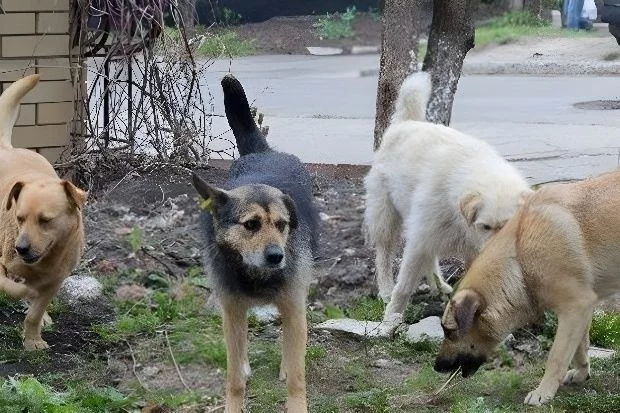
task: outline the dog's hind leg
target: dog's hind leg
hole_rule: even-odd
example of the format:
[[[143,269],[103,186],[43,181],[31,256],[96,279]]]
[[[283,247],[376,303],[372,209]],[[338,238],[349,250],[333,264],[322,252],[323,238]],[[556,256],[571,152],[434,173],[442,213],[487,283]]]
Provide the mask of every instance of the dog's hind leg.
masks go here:
[[[402,220],[391,199],[385,182],[377,171],[371,170],[365,180],[367,195],[364,223],[364,230],[367,243],[375,247],[376,251],[376,279],[380,296],[386,304],[390,299],[394,286],[393,263],[396,256],[401,238],[402,226]]]
[[[287,411],[291,413],[307,413],[307,407],[305,371],[305,354],[307,339],[306,302],[306,291],[304,287],[285,295],[276,303],[280,312],[282,321],[283,346],[282,367],[286,376],[288,393],[287,406]]]
[[[432,273],[427,275],[427,281],[431,290],[432,294],[437,294],[438,292],[444,294],[451,294],[453,291],[452,287],[445,281],[442,275],[441,270],[438,259],[435,259],[435,268]]]
[[[223,324],[227,353],[226,401],[225,408],[225,413],[240,413],[242,409],[246,384],[245,365],[247,358],[247,336],[248,332],[247,313],[247,305],[231,297],[222,297],[221,302],[223,310]]]
[[[571,363],[572,369],[568,371],[563,381],[564,385],[573,384],[581,384],[590,378],[590,365],[588,353],[589,344],[589,333],[591,322],[591,320],[582,339],[574,355]]]
[[[435,268],[436,262],[436,257],[425,250],[423,237],[417,234],[412,234],[407,237],[403,258],[397,279],[397,283],[392,293],[392,297],[385,311],[384,320],[389,321],[396,319],[396,314],[403,314],[407,306],[409,300],[415,288],[419,285],[420,281],[423,276],[429,276]]]

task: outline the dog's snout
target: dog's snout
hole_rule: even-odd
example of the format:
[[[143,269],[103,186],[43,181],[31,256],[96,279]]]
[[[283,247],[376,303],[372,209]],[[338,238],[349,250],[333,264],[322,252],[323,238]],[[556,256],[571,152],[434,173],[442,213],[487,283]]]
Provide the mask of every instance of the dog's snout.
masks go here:
[[[30,245],[27,241],[23,240],[19,240],[16,242],[15,249],[16,253],[21,256],[24,256],[29,254],[31,246]]]
[[[284,253],[283,249],[279,246],[275,245],[268,245],[265,250],[265,259],[268,264],[272,265],[276,265],[281,263],[284,257]]]
[[[454,361],[448,359],[440,358],[438,357],[435,362],[434,365],[434,370],[437,372],[442,373],[451,372],[455,369],[455,365]]]

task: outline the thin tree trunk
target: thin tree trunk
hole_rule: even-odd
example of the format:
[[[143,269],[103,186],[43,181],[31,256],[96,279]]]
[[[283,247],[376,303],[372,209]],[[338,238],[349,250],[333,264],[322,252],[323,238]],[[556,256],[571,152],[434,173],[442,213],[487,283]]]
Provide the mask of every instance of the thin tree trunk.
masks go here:
[[[196,0],[178,0],[178,6],[180,15],[182,19],[183,25],[186,32],[188,38],[192,38],[194,34],[196,19],[195,13],[196,11]]]
[[[401,84],[408,75],[417,70],[417,56],[419,17],[421,8],[419,0],[385,0],[383,12],[382,48],[380,63],[376,107],[376,117],[374,139],[374,149],[376,150],[380,145],[383,134],[388,125],[394,109],[394,104]]]
[[[434,0],[433,16],[427,51],[422,69],[431,73],[432,83],[432,94],[427,109],[427,121],[449,125],[451,116],[453,101],[462,70],[464,58],[469,50],[474,47],[474,27],[471,15],[471,0]]]
[[[543,8],[543,1],[541,0],[525,0],[524,3],[524,9],[529,11],[536,16],[540,18],[542,18]]]

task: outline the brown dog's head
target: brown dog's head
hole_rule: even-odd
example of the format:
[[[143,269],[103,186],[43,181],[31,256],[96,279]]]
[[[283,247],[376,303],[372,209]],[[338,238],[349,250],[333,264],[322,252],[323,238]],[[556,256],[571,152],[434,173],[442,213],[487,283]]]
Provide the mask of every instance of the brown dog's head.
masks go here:
[[[80,221],[81,210],[86,202],[87,194],[66,180],[50,180],[48,181],[20,182],[15,183],[10,192],[5,207],[7,211],[12,210],[19,230],[15,240],[15,251],[18,257],[26,264],[35,264],[44,259],[49,251],[56,245],[65,243],[68,236],[74,232]]]
[[[211,186],[194,173],[193,178],[194,186],[203,199],[203,208],[209,211],[212,215],[216,244],[235,252],[240,255],[244,264],[251,268],[266,271],[282,269],[286,262],[286,247],[291,229],[296,228],[298,224],[295,205],[292,199],[274,187],[259,184],[243,186],[227,191]]]
[[[441,321],[445,336],[434,366],[435,370],[439,372],[451,372],[461,368],[463,377],[467,377],[475,372],[491,355],[500,342],[495,338],[490,324],[485,321],[483,314],[485,304],[478,293],[469,289],[464,289],[458,291],[447,305]]]

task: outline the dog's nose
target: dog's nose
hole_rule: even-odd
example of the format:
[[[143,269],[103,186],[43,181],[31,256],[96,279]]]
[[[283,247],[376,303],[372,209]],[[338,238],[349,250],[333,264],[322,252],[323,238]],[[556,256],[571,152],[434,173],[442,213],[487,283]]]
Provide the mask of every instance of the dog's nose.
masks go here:
[[[18,255],[19,254],[20,256],[24,256],[28,254],[30,250],[30,245],[27,243],[18,243],[15,245],[15,249]]]
[[[281,263],[284,257],[284,253],[281,247],[276,245],[268,245],[265,250],[265,259],[268,264],[272,265],[276,265]]]

